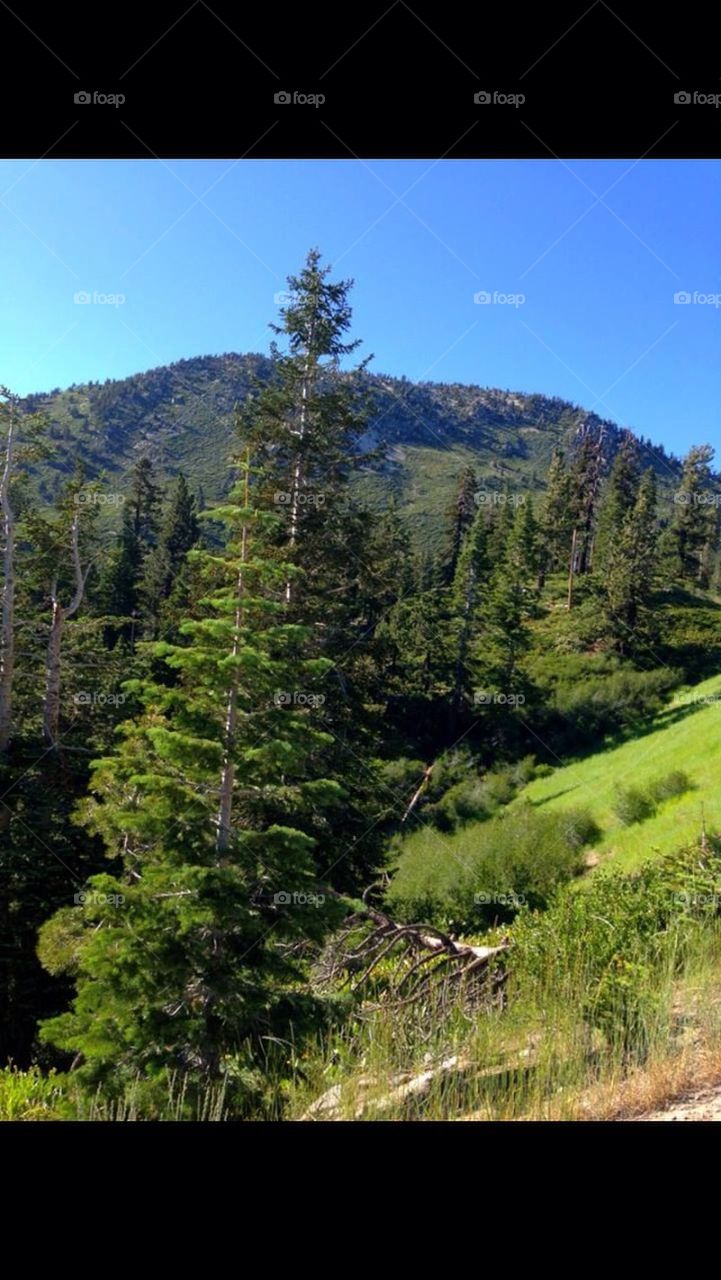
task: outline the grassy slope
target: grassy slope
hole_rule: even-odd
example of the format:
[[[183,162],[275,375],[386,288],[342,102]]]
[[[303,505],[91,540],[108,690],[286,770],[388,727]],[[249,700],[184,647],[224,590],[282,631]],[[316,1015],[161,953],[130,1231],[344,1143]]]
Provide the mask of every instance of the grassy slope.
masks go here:
[[[670,704],[654,720],[646,733],[556,770],[553,774],[528,784],[515,804],[522,799],[557,810],[579,805],[587,806],[605,835],[595,848],[602,862],[612,857],[615,866],[629,870],[653,854],[670,852],[701,832],[702,807],[709,832],[721,832],[721,677],[717,676],[676,694]],[[612,810],[616,785],[643,787],[649,780],[674,769],[683,769],[690,777],[695,789],[663,803],[653,817],[626,828],[622,825]]]
[[[721,676],[717,675],[693,687],[677,692],[666,708],[649,724],[646,732],[557,769],[552,774],[529,783],[508,808],[527,801],[552,811],[581,807],[589,810],[604,834],[594,848],[602,864],[612,859],[614,866],[630,871],[648,857],[673,851],[701,834],[702,808],[709,834],[721,831]],[[625,828],[613,812],[616,785],[642,787],[650,780],[679,768],[688,774],[694,789],[660,804],[653,817]],[[452,834],[441,833],[425,825],[403,841],[403,851],[421,844],[447,862],[452,857],[461,872],[474,845],[476,824],[471,822]]]

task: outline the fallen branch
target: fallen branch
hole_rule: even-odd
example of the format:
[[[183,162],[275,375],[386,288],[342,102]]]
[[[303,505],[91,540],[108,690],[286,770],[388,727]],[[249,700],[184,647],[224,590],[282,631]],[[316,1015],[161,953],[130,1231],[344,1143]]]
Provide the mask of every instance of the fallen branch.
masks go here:
[[[491,963],[509,948],[510,942],[507,936],[494,946],[479,946],[461,941],[426,923],[398,924],[388,914],[364,901],[351,914],[342,928],[326,946],[315,969],[315,981],[322,986],[341,985],[361,994],[382,962],[388,962],[389,970],[381,1002],[403,1006],[431,998],[433,1003],[469,999],[473,1004],[497,996],[505,980],[505,971]],[[348,901],[326,885],[324,892],[340,901]]]

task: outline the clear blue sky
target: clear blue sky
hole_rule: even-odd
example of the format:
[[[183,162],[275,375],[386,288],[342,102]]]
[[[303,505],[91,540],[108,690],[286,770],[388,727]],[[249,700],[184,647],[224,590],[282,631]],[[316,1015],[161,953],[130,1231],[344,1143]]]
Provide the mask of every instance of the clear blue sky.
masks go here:
[[[336,266],[335,276],[354,276],[354,332],[375,355],[373,370],[418,379],[464,382],[561,395],[682,452],[692,443],[707,440],[721,449],[717,418],[721,395],[721,309],[709,303],[673,304],[676,290],[721,295],[721,167],[718,162],[285,161],[0,162],[0,380],[22,393],[129,374],[193,355],[267,350],[277,293],[313,244]],[[478,292],[526,295],[522,306],[473,303]],[[122,305],[74,303],[78,291],[125,296]]]

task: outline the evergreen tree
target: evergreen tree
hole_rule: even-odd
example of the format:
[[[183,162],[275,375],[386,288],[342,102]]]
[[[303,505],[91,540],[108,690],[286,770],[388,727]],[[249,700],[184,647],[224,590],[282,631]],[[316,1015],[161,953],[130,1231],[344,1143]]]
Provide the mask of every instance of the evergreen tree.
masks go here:
[[[657,490],[655,473],[649,468],[642,477],[633,507],[625,514],[609,548],[604,576],[604,586],[610,632],[620,653],[623,656],[648,646],[649,634],[648,604],[653,590],[657,558],[657,525],[656,520]]]
[[[338,914],[319,883],[311,816],[343,803],[343,788],[323,775],[331,737],[315,727],[313,709],[288,697],[322,669],[324,660],[307,658],[307,629],[285,620],[284,584],[298,573],[271,553],[267,545],[274,518],[250,505],[247,461],[242,480],[213,516],[227,524],[232,534],[223,553],[196,552],[208,586],[204,615],[184,624],[187,646],[158,643],[152,649],[180,674],[173,687],[138,681],[135,691],[145,707],[142,717],[125,725],[119,751],[95,765],[92,797],[82,813],[85,825],[104,839],[109,855],[122,859],[122,874],[93,877],[85,904],[61,911],[42,931],[41,956],[51,972],[70,967],[77,975],[77,994],[71,1011],[45,1023],[42,1038],[83,1057],[79,1075],[92,1089],[101,1081],[109,1092],[119,1092],[136,1082],[151,1109],[156,1084],[163,1094],[174,1073],[185,1078],[192,1103],[225,1078],[236,1113],[264,1101],[276,1071],[288,1071],[295,1045],[316,1022],[321,1005],[300,983],[299,946],[321,939]]]
[[[709,445],[692,446],[684,461],[681,482],[674,496],[675,511],[670,531],[670,540],[675,556],[677,572],[682,579],[694,583],[704,589],[708,588],[714,555],[718,540],[718,507],[711,466],[715,450]]]
[[[595,557],[596,566],[602,575],[609,563],[617,540],[636,503],[640,484],[639,451],[637,442],[630,432],[624,432],[619,450],[614,461],[605,489],[600,509]]]
[[[577,449],[571,472],[573,515],[573,525],[569,563],[568,596],[567,601],[569,610],[573,603],[574,582],[577,575],[585,575],[591,571],[599,498],[604,462],[603,446],[604,440],[604,430],[584,424],[577,433]]]
[[[173,489],[168,506],[161,523],[156,545],[147,553],[143,567],[143,575],[138,587],[138,593],[147,630],[152,638],[157,636],[162,611],[174,588],[189,551],[195,546],[199,537],[199,528],[195,500],[189,490],[184,476],[180,474]]]
[[[574,509],[572,480],[562,451],[555,448],[548,472],[545,500],[542,505],[539,520],[539,587],[543,587],[547,574],[567,570],[574,526]]]
[[[480,623],[480,635],[475,647],[476,686],[496,710],[495,720],[508,722],[508,708],[523,704],[532,691],[531,683],[523,667],[523,659],[530,646],[529,621],[536,612],[535,552],[536,532],[532,509],[529,516],[528,504],[521,504],[517,508],[502,560],[496,564]]]
[[[450,585],[453,581],[464,540],[473,523],[477,510],[477,505],[475,500],[478,483],[474,468],[469,465],[461,472],[456,497],[449,513],[451,525],[450,550],[444,568],[444,577],[446,584]]]
[[[484,590],[487,586],[491,568],[489,552],[489,535],[488,518],[485,508],[478,507],[474,520],[466,536],[459,556],[452,587],[452,598],[453,619],[451,634],[454,653],[454,679],[451,701],[452,725],[456,722],[464,699],[472,700],[472,679],[469,660],[472,639],[477,632],[477,620]]]
[[[123,620],[120,626],[109,626],[106,631],[106,644],[112,648],[120,639],[133,649],[140,623],[141,605],[141,582],[145,560],[156,542],[161,491],[155,481],[152,463],[144,456],[135,465],[131,474],[128,493],[123,506],[122,527],[115,552],[104,573],[100,594],[103,609],[108,614]]]

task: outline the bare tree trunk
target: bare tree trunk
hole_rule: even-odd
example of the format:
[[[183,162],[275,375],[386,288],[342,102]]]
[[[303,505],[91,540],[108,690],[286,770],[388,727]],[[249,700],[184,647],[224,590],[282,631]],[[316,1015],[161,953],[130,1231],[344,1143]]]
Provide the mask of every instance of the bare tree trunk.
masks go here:
[[[569,572],[567,598],[567,607],[570,611],[573,601],[573,594],[574,578],[576,567],[577,531],[575,526],[573,530]]]
[[[15,585],[14,562],[14,516],[9,499],[9,488],[14,460],[15,428],[14,408],[12,405],[6,445],[5,462],[0,488],[0,512],[4,540],[3,553],[3,576],[2,607],[0,625],[0,751],[6,752],[12,728],[12,700],[15,657],[14,632],[14,607]]]
[[[53,610],[51,628],[46,658],[45,692],[43,710],[43,736],[50,746],[56,745],[59,730],[62,640],[65,622],[77,611],[83,600],[90,564],[83,573],[81,565],[79,547],[79,513],[75,513],[71,527],[71,543],[75,583],[75,590],[71,603],[64,609],[57,597],[57,583],[53,583],[50,594]]]
[[[221,853],[228,849],[232,830],[231,826],[235,772],[234,753],[237,722],[238,676],[234,670],[227,699],[224,738],[224,752],[220,786],[217,822],[216,852]],[[233,658],[237,657],[240,639],[239,632],[244,620],[244,603],[245,589],[244,574],[247,555],[248,527],[244,523],[241,534],[240,567],[237,582],[237,602],[235,618],[235,630],[232,649]],[[246,456],[244,504],[247,508],[249,500],[249,460]]]
[[[65,620],[65,613],[58,600],[54,598],[51,628],[46,657],[46,680],[43,713],[43,736],[50,745],[54,744],[58,737],[60,711],[61,657],[62,640]]]
[[[307,416],[307,406],[311,385],[310,368],[315,332],[315,319],[310,325],[301,391],[301,396],[299,429],[297,433],[299,441],[303,441],[305,435]],[[300,489],[303,480],[301,458],[299,454],[294,470],[291,496],[290,519],[290,548],[296,545],[299,523]],[[291,603],[291,583],[290,579],[286,582],[285,593],[286,605]]]

